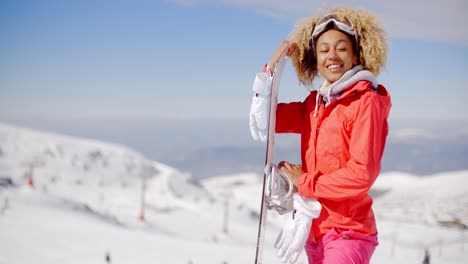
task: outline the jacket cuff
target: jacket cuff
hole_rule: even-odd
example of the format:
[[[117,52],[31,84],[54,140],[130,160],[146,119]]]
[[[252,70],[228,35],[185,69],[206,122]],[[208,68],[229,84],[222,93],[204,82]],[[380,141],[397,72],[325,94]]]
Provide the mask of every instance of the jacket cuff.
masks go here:
[[[271,78],[273,75],[273,73],[270,68],[268,64],[268,63],[264,65],[262,72],[264,73],[268,73],[268,74]]]
[[[309,173],[303,173],[300,177],[298,183],[298,191],[299,195],[306,197],[312,198],[318,200],[318,197],[314,196],[315,182],[313,179],[313,176],[308,174]]]

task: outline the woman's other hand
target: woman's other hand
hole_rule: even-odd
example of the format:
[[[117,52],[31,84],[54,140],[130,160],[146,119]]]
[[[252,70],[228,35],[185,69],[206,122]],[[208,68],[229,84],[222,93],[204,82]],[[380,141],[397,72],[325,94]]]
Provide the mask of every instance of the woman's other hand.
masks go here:
[[[293,182],[294,186],[298,187],[298,183],[299,179],[304,172],[301,166],[292,164],[286,161],[280,161],[282,162],[278,163],[278,168],[286,174],[290,179]]]

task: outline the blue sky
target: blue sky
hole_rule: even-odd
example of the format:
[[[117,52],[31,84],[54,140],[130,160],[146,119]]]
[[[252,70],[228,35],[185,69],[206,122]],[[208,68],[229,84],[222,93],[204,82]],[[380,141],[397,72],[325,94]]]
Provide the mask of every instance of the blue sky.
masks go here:
[[[281,40],[286,38],[298,19],[313,14],[322,4],[304,0],[282,1],[245,0],[203,1],[178,0],[174,1],[126,0],[54,0],[0,0],[0,119],[19,118],[138,118],[159,117],[180,119],[189,118],[247,118],[250,105],[252,82],[255,74],[269,58]],[[392,94],[393,105],[391,119],[458,120],[468,123],[466,100],[468,84],[468,62],[467,1],[426,1],[416,0],[385,3],[381,1],[328,1],[328,6],[337,3],[366,7],[379,15],[389,33],[391,47],[387,67],[378,79]],[[290,65],[280,92],[280,100],[301,100],[307,93],[297,85]]]

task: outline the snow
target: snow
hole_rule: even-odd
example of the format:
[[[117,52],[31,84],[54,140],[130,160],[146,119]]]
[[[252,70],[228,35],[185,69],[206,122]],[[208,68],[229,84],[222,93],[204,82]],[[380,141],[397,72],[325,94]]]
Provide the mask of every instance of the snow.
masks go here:
[[[0,123],[0,177],[12,178],[15,187],[0,187],[0,264],[45,263],[106,263],[106,254],[110,256],[112,263],[250,263],[254,261],[262,179],[260,174],[246,173],[227,175],[195,181],[190,174],[151,160],[124,146],[30,130]],[[466,230],[445,226],[440,223],[468,224],[468,170],[424,176],[415,176],[399,172],[380,175],[371,191],[375,195],[374,209],[378,224],[380,245],[376,249],[371,263],[422,263],[425,248],[429,249],[433,263],[467,263]],[[263,259],[265,263],[280,263],[272,246],[287,216],[281,216],[269,211]],[[144,221],[139,220],[143,197],[145,202]],[[27,185],[29,175],[33,175],[34,188]],[[304,252],[297,263],[308,263]],[[227,233],[225,229],[225,215],[227,215]]]

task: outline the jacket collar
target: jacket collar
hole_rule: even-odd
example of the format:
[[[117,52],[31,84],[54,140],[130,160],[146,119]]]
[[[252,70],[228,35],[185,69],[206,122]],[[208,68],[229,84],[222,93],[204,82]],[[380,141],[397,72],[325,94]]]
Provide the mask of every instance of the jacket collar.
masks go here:
[[[322,98],[327,106],[332,102],[340,97],[343,98],[346,93],[347,96],[350,90],[356,91],[356,89],[351,89],[351,87],[357,88],[362,87],[361,89],[366,89],[370,86],[366,85],[356,85],[357,82],[365,81],[362,83],[369,83],[370,81],[372,87],[377,87],[378,83],[374,75],[370,72],[366,70],[363,70],[363,66],[357,65],[352,68],[345,73],[344,73],[342,77],[334,83],[330,84],[325,80],[324,84],[318,90],[316,96],[316,104],[314,112],[314,117],[316,117],[320,98]]]
[[[375,77],[370,71],[364,70],[362,65],[357,65],[352,68],[343,74],[340,79],[329,85],[326,79],[323,84],[318,91],[318,92],[322,97],[326,104],[330,103],[339,97],[340,97],[343,91],[357,82],[362,80],[366,80],[371,82],[375,87],[378,85],[377,81]]]

